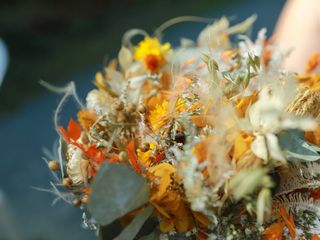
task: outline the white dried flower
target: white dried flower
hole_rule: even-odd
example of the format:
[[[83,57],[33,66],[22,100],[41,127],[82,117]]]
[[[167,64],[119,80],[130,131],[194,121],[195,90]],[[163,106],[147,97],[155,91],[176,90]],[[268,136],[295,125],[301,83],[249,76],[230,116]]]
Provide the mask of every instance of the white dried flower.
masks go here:
[[[111,96],[106,93],[103,92],[96,89],[89,92],[86,98],[87,106],[88,110],[95,111],[98,115],[102,115],[110,111],[111,110],[111,106],[113,99]]]
[[[276,134],[277,134],[286,129],[292,129],[311,130],[316,127],[316,122],[312,119],[305,117],[298,117],[285,111],[285,110],[291,100],[292,101],[296,91],[295,85],[288,81],[288,84],[282,85],[278,84],[265,86],[261,91],[259,95],[259,100],[248,109],[247,115],[247,119],[241,122],[241,128],[246,131],[252,132],[256,137],[251,146],[253,153],[257,156],[267,161],[270,158],[284,162],[285,162],[285,158],[280,148]]]
[[[72,145],[68,145],[68,153],[67,151],[69,158],[67,164],[67,173],[70,179],[72,180],[73,184],[79,184],[83,183],[83,177],[81,169],[81,161],[83,153],[82,150]]]

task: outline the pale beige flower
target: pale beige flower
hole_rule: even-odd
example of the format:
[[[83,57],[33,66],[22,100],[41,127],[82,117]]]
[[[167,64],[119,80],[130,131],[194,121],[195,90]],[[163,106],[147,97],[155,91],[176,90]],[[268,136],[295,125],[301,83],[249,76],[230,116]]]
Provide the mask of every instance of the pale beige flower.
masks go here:
[[[266,161],[272,159],[284,162],[286,161],[278,142],[277,134],[286,129],[292,129],[311,130],[316,127],[316,123],[313,119],[306,117],[299,117],[293,114],[286,112],[285,109],[296,94],[296,89],[295,84],[289,81],[286,85],[278,84],[265,86],[260,92],[258,101],[248,108],[247,115],[245,120],[241,121],[240,125],[243,130],[250,132],[255,136],[255,140],[252,143],[251,148],[254,154]]]

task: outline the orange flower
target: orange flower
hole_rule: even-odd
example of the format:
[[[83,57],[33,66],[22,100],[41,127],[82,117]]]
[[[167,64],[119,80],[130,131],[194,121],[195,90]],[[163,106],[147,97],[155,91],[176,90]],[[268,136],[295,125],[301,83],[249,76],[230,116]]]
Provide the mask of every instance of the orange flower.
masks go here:
[[[205,140],[203,141],[202,141],[196,144],[193,149],[193,153],[197,158],[199,163],[200,163],[206,160],[207,159],[208,151],[208,142],[209,141]]]
[[[207,226],[209,222],[207,218],[200,213],[193,213],[185,199],[184,193],[179,188],[179,179],[176,173],[175,167],[168,163],[161,163],[157,165],[148,169],[148,178],[151,183],[151,190],[150,203],[154,206],[158,213],[161,217],[160,224],[160,230],[163,232],[168,232],[174,229],[178,232],[185,232],[190,230],[196,225],[203,226]]]
[[[320,236],[318,235],[314,235],[316,234],[312,235],[311,240],[320,240]]]
[[[90,128],[94,123],[97,119],[97,114],[94,112],[84,110],[80,110],[77,116],[80,124],[83,129],[87,132],[88,132]]]
[[[166,64],[166,60],[161,56],[157,56],[152,54],[150,54],[145,57],[144,62],[147,69],[152,72],[159,72],[160,68]]]
[[[98,147],[94,144],[88,144],[79,143],[78,140],[81,136],[82,132],[81,126],[76,122],[72,119],[70,119],[67,129],[67,130],[62,127],[59,127],[59,129],[60,133],[65,141],[70,144],[82,150],[82,151],[85,155],[90,161],[92,163],[96,165],[101,165],[104,161],[113,162],[117,161],[117,159],[112,159],[114,158],[108,159],[106,158],[105,151],[97,148]]]
[[[171,164],[167,163],[161,163],[157,165],[148,169],[148,175],[152,175],[151,180],[153,180],[157,179],[157,183],[156,190],[152,196],[151,197],[151,201],[158,201],[162,199],[165,195],[166,191],[169,187],[171,184],[171,180],[177,180],[176,177],[176,170]]]
[[[59,127],[59,129],[60,133],[64,139],[67,143],[75,142],[80,138],[82,131],[81,126],[71,118],[68,125],[67,130],[66,131],[63,127]]]

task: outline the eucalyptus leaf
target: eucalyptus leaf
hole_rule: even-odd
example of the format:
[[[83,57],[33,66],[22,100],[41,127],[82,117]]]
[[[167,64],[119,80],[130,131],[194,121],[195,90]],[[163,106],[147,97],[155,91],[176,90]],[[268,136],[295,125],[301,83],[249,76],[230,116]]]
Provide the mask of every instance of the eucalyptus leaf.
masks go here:
[[[143,225],[150,216],[152,213],[154,209],[152,206],[149,206],[146,208],[135,217],[126,227],[114,240],[130,240],[134,239]]]
[[[149,198],[149,188],[146,180],[128,167],[123,165],[110,163],[104,163],[101,167],[93,181],[91,188],[90,199],[88,205],[88,209],[99,225],[106,225],[147,203]]]
[[[319,148],[316,147],[309,143],[304,140],[304,135],[302,131],[296,130],[289,130],[282,133],[278,136],[279,144],[285,154],[288,161],[315,161],[320,159],[320,155],[318,152]]]

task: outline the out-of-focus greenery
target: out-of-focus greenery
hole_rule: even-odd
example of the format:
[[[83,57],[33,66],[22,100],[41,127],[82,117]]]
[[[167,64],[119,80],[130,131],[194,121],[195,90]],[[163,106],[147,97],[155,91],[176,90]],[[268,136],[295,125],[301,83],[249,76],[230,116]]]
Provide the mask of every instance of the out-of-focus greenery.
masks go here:
[[[44,89],[37,83],[41,79],[57,84],[64,79],[71,79],[71,75],[83,73],[87,69],[96,66],[102,62],[107,53],[110,58],[120,49],[122,33],[131,28],[141,28],[151,31],[158,25],[171,18],[183,15],[200,15],[224,4],[235,2],[231,0],[117,0],[3,0],[0,3],[0,36],[4,39],[8,46],[10,54],[10,65],[2,87],[0,91],[0,115],[8,112],[37,95]]]

